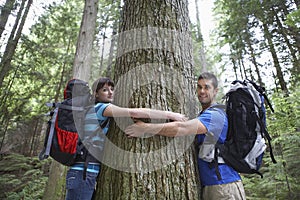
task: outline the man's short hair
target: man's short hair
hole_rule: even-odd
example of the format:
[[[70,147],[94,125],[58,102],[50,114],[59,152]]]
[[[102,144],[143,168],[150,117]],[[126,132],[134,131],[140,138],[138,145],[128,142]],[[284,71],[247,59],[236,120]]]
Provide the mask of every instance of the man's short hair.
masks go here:
[[[218,81],[216,77],[213,73],[207,72],[203,72],[205,73],[200,74],[198,78],[198,81],[202,79],[205,79],[212,80],[212,85],[213,83],[214,88],[218,88]]]

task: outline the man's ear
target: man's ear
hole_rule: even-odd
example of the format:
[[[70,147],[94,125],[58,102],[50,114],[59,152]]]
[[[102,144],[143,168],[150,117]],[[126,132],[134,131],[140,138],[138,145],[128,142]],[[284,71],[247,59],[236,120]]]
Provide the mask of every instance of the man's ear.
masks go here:
[[[217,94],[219,89],[217,88],[215,88],[215,94]]]

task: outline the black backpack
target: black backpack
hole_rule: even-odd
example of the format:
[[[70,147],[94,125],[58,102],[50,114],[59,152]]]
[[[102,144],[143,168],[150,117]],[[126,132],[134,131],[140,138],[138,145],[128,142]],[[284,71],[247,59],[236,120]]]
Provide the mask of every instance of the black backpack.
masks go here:
[[[226,112],[228,119],[228,130],[226,139],[224,144],[216,143],[216,152],[219,152],[215,156],[215,160],[219,156],[230,166],[238,172],[248,174],[256,173],[263,177],[261,173],[259,172],[266,147],[265,139],[268,141],[270,154],[273,163],[276,163],[272,150],[271,143],[271,138],[266,127],[266,112],[264,104],[264,100],[268,104],[273,113],[274,111],[265,93],[265,89],[261,87],[249,80],[241,81],[237,80],[233,82],[232,81],[229,92],[225,95],[226,101]]]

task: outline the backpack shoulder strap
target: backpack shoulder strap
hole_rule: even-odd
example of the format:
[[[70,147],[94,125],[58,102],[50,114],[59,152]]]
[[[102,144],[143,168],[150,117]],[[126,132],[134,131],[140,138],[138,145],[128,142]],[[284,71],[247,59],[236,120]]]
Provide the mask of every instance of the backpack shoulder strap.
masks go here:
[[[215,104],[210,107],[211,108],[216,108],[220,109],[224,111],[226,110],[226,105],[222,104]]]
[[[109,117],[101,123],[100,126],[102,129],[105,128],[110,121],[110,117]]]
[[[52,116],[50,122],[51,124],[49,134],[47,139],[47,143],[43,150],[42,151],[39,155],[39,159],[42,160],[43,160],[49,157],[52,143],[52,138],[53,140],[54,134],[55,123],[57,116],[58,112],[58,108],[57,108],[53,111]]]

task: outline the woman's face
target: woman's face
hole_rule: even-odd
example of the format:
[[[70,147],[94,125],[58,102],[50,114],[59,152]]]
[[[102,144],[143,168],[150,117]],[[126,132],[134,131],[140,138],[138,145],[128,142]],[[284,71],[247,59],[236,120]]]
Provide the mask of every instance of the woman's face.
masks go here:
[[[97,101],[104,103],[111,103],[113,101],[114,93],[114,88],[113,86],[109,86],[107,83],[95,93],[95,97]]]

